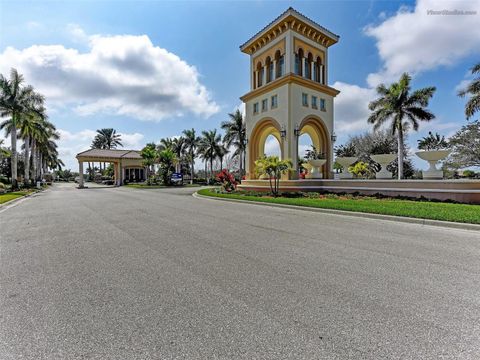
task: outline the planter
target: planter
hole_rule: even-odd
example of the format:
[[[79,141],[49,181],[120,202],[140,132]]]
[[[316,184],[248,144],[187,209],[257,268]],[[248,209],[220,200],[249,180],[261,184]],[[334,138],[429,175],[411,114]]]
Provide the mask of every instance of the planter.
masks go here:
[[[312,168],[312,170],[309,177],[308,178],[316,179],[320,179],[323,178],[323,173],[322,175],[321,167],[326,163],[326,159],[317,159],[315,160],[309,160],[308,163]]]
[[[269,175],[265,174],[261,174],[258,179],[261,180],[269,180]]]
[[[308,163],[303,163],[302,165],[307,171],[307,173],[305,175],[305,179],[309,179],[311,178],[312,166]]]
[[[427,180],[438,179],[443,179],[443,170],[438,170],[436,166],[437,162],[444,159],[450,154],[450,150],[436,150],[434,151],[420,151],[416,152],[416,155],[429,163],[429,169],[426,171],[422,171],[423,179],[429,179]]]
[[[376,179],[392,179],[392,173],[387,170],[387,166],[393,161],[397,158],[397,154],[379,154],[377,155],[370,155],[373,161],[378,162],[376,163],[380,164],[381,168],[376,174]]]
[[[344,171],[342,173],[338,174],[340,179],[349,179],[353,178],[353,175],[348,171],[348,167],[357,161],[359,159],[356,157],[336,157],[336,162],[342,166]]]

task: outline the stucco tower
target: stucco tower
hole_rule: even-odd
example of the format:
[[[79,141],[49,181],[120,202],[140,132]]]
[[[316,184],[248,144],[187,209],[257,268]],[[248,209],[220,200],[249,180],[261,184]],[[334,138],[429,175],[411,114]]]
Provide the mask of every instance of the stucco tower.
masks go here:
[[[332,177],[334,129],[334,97],[340,92],[328,85],[328,48],[339,41],[339,37],[293,9],[291,7],[240,47],[241,51],[250,55],[250,78],[251,90],[240,99],[245,103],[247,136],[248,140],[246,162],[247,179],[255,179],[254,162],[264,154],[265,141],[269,135],[273,135],[280,143],[281,157],[291,159],[296,170],[298,159],[298,137],[304,133],[309,135],[314,146],[326,154],[327,160],[322,173],[328,178]],[[288,175],[292,179],[296,178],[297,170]]]

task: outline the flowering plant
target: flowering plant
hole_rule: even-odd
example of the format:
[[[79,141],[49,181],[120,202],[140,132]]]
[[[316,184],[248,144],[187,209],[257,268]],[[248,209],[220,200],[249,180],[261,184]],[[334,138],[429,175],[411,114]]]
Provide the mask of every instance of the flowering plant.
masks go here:
[[[235,190],[236,188],[237,183],[234,177],[227,169],[223,169],[220,173],[217,174],[216,179],[217,181],[221,183],[222,189],[223,191],[227,192],[231,192]]]

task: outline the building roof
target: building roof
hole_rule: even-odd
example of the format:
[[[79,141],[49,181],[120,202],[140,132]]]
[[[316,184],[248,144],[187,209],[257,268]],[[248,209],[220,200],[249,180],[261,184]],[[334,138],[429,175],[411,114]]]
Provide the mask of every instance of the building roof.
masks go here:
[[[139,151],[135,150],[131,150],[109,149],[90,149],[83,152],[77,154],[76,157],[106,158],[123,159],[121,158],[130,159],[142,159]]]
[[[305,25],[313,29],[330,40],[324,43],[327,47],[339,41],[339,35],[335,34],[312,20],[291,7],[289,8],[243,44],[240,47],[241,51],[249,53],[248,48],[253,45],[256,41],[273,30],[278,26],[282,27],[285,22],[289,22],[289,20],[297,19],[301,22],[305,23]]]

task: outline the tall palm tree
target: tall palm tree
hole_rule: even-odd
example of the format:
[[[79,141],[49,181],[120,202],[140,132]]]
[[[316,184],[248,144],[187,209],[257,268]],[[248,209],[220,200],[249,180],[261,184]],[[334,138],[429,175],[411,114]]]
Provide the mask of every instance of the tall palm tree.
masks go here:
[[[35,92],[32,86],[23,86],[24,80],[23,76],[17,72],[17,70],[12,68],[10,74],[10,80],[0,74],[0,117],[7,117],[7,119],[0,124],[0,129],[7,129],[7,135],[11,135],[11,163],[12,189],[18,189],[17,176],[17,130],[21,116],[29,112],[33,106],[43,102],[43,97],[39,94]]]
[[[21,116],[20,125],[20,136],[24,142],[23,149],[24,147],[24,185],[28,187],[30,180],[30,150],[33,137],[37,136],[39,132],[39,129],[43,126],[42,121],[47,119],[46,111],[42,104],[41,106],[36,107],[30,112]]]
[[[194,176],[194,171],[196,152],[198,145],[200,141],[200,137],[196,136],[196,133],[194,128],[190,129],[192,130],[185,130],[183,131],[184,139],[185,150],[187,151],[188,155],[188,160],[190,161],[191,165],[191,176],[190,183],[193,184]]]
[[[389,120],[391,129],[393,135],[397,134],[398,140],[398,179],[403,179],[404,147],[404,136],[410,124],[412,125],[414,130],[417,132],[419,125],[418,121],[430,121],[436,117],[427,109],[429,101],[436,89],[435,87],[428,87],[416,90],[411,93],[411,77],[405,72],[400,78],[399,82],[391,84],[388,88],[383,84],[379,85],[376,90],[380,97],[369,104],[369,108],[372,112],[368,119],[368,123],[374,124],[374,130],[377,130]]]
[[[240,176],[242,176],[245,163],[245,155],[247,143],[246,130],[246,125],[241,112],[237,109],[234,113],[228,113],[229,120],[221,123],[221,128],[225,131],[225,135],[223,140],[226,146],[228,147],[235,146],[235,151],[233,155],[239,157],[239,162]]]
[[[480,111],[480,63],[477,63],[471,70],[472,75],[478,74],[479,76],[470,82],[465,89],[459,91],[458,96],[464,97],[470,94],[470,97],[467,102],[465,106],[465,113],[467,120],[471,118],[475,113],[475,112]]]
[[[217,133],[216,129],[208,131],[202,131],[202,136],[199,143],[198,150],[202,157],[204,161],[210,163],[210,177],[213,178],[213,162],[220,152],[221,144],[221,135]]]

